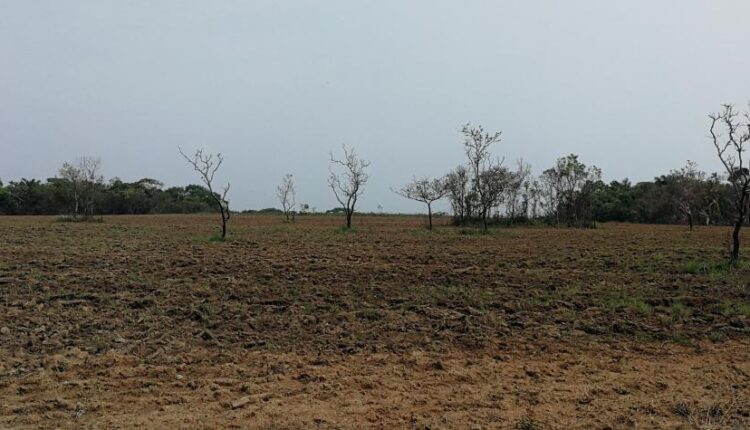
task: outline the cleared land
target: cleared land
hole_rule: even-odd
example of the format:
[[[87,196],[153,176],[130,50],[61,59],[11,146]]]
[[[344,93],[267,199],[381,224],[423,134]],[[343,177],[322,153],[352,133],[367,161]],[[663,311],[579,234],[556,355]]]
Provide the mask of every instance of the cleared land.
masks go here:
[[[488,236],[447,226],[428,234],[417,217],[362,217],[355,232],[337,231],[341,218],[301,217],[295,225],[282,224],[278,217],[236,216],[231,220],[232,241],[210,242],[219,218],[212,216],[109,217],[97,224],[57,223],[45,217],[0,217],[0,428],[220,428],[599,428],[750,428],[750,268],[729,272],[721,263],[727,248],[727,229],[702,227],[693,232],[678,226],[606,225],[594,230],[538,228],[497,229]]]

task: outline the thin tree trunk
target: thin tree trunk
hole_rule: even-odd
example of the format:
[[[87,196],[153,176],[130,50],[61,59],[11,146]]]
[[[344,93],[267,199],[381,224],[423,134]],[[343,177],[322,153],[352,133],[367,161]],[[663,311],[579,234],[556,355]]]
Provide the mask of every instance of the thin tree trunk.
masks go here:
[[[432,216],[431,205],[432,204],[428,203],[428,212],[429,228],[427,228],[431,231],[433,229]]]
[[[739,261],[740,237],[740,231],[743,223],[744,217],[744,213],[743,216],[738,219],[734,226],[732,237],[733,244],[731,254],[731,261],[732,266],[736,266]]]
[[[225,239],[226,237],[226,221],[227,221],[223,207],[222,207],[221,211],[222,223],[222,239]]]

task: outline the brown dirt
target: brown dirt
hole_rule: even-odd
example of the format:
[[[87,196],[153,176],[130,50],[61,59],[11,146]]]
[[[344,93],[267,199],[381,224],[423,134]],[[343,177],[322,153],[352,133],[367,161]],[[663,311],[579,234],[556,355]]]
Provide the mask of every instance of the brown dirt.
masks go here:
[[[110,217],[100,224],[57,223],[45,217],[3,217],[0,225],[0,428],[395,428],[750,428],[750,298],[747,268],[727,273],[719,263],[726,247],[726,229],[661,226],[607,225],[595,230],[532,228],[499,229],[488,235],[446,227],[430,234],[420,228],[423,219],[408,217],[362,217],[356,232],[337,232],[338,218],[302,217],[296,225],[284,225],[275,217],[237,216],[232,221],[233,240],[221,244],[206,240],[216,228],[216,218],[203,216]]]

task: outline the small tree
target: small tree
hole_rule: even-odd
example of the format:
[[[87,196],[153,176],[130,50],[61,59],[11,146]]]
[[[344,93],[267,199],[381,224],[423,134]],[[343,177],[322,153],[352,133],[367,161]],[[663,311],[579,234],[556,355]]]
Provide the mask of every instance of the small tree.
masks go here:
[[[204,153],[202,148],[196,150],[193,156],[189,157],[178,147],[180,153],[199,175],[202,181],[207,188],[221,217],[222,225],[222,239],[226,239],[227,223],[230,218],[229,202],[226,197],[230,188],[229,182],[223,189],[222,195],[215,192],[213,186],[215,174],[223,163],[223,157],[221,153],[215,155]]]
[[[433,179],[428,178],[416,179],[416,178],[399,190],[394,191],[403,197],[413,200],[421,202],[426,204],[428,209],[428,227],[431,231],[433,227],[432,216],[432,203],[445,197],[449,191],[446,185],[446,180],[441,178]]]
[[[283,177],[282,182],[277,188],[277,195],[280,201],[285,218],[287,222],[292,221],[293,223],[295,214],[294,212],[295,202],[295,187],[292,174],[288,174]]]
[[[708,114],[711,121],[710,130],[711,138],[719,159],[725,168],[728,180],[732,189],[732,202],[735,210],[732,235],[732,245],[730,257],[730,263],[734,266],[738,265],[740,254],[740,232],[747,215],[750,190],[750,162],[743,158],[743,153],[747,151],[750,144],[750,111],[746,111],[740,116],[731,104],[724,104],[721,112]]]
[[[329,185],[338,201],[345,213],[346,221],[346,227],[351,229],[352,218],[357,201],[362,194],[369,177],[365,170],[371,163],[357,157],[353,148],[350,149],[343,145],[344,158],[341,160],[336,159],[332,153],[330,153],[330,175],[328,181]],[[342,173],[337,173],[334,169],[337,166],[342,169]]]

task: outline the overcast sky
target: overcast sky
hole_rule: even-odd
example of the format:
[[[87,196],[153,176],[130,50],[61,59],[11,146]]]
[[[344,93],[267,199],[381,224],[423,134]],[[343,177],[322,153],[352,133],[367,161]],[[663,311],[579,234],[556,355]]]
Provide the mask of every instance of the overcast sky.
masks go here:
[[[0,0],[0,179],[52,177],[63,162],[85,154],[102,157],[104,176],[133,180],[150,176],[171,185],[194,183],[197,178],[177,152],[178,144],[189,151],[201,146],[225,154],[225,165],[217,177],[232,182],[231,200],[235,209],[278,206],[274,189],[286,172],[295,174],[299,200],[323,210],[337,205],[327,185],[328,153],[346,143],[371,162],[371,180],[361,201],[363,210],[416,211],[422,208],[390,192],[415,175],[441,175],[463,161],[461,125],[469,121],[504,133],[496,154],[510,161],[523,156],[539,173],[560,156],[576,152],[585,163],[601,166],[605,179],[647,180],[694,159],[705,170],[719,170],[707,137],[707,114],[727,101],[744,107],[750,97],[750,0],[510,1],[354,1],[148,1]]]

